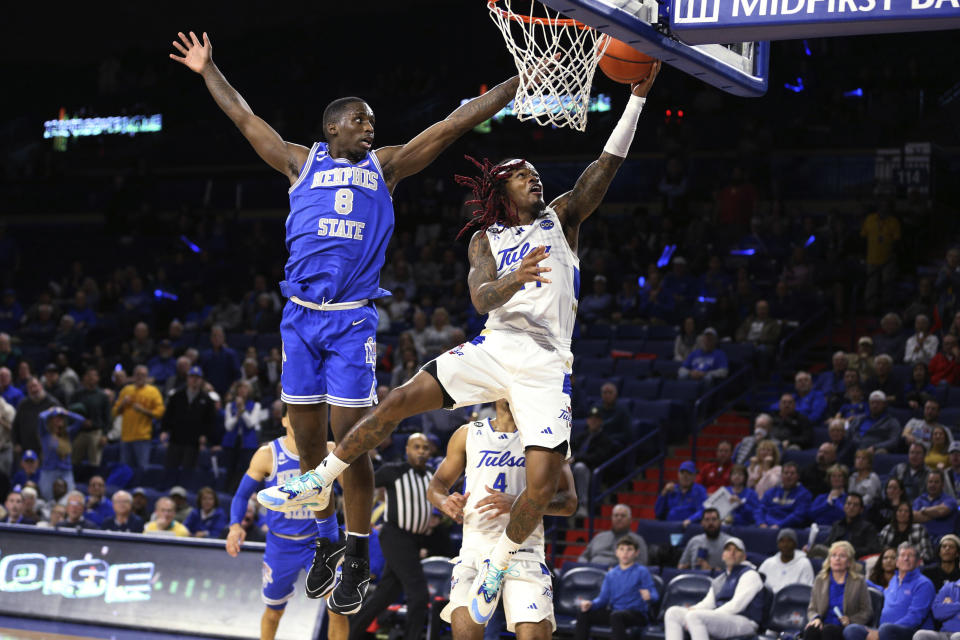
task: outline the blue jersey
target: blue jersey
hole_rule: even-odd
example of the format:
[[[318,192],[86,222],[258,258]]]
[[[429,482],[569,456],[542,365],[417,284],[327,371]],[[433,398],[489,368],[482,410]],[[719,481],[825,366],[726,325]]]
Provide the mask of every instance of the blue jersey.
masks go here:
[[[356,164],[330,157],[325,143],[319,142],[314,144],[297,181],[289,190],[290,213],[286,221],[286,242],[289,254],[281,289],[286,297],[296,296],[310,302],[346,302],[383,297],[391,294],[379,286],[380,272],[385,260],[385,252],[395,223],[392,199],[381,168],[374,152],[368,152],[365,158]]]
[[[313,511],[305,508],[293,511],[283,512],[268,510],[266,514],[266,523],[270,532],[286,536],[308,536],[317,534],[317,528]],[[292,453],[284,447],[282,442],[283,438],[277,438],[270,443],[273,460],[272,473],[264,479],[267,487],[281,485],[291,478],[297,477],[301,474],[299,456]]]

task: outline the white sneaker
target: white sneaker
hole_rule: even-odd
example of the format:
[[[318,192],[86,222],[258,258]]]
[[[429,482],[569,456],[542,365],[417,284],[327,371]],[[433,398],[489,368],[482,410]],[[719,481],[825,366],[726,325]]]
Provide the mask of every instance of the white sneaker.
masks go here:
[[[309,508],[313,510],[323,510],[328,505],[333,485],[324,485],[321,477],[313,469],[297,477],[293,478],[282,485],[273,486],[258,492],[257,499],[260,504],[269,509],[283,512]]]
[[[505,575],[519,576],[519,574],[512,565],[505,569],[501,570],[494,568],[489,558],[484,560],[473,583],[472,590],[473,595],[469,609],[470,617],[478,624],[485,625],[496,610],[501,594],[501,586]]]

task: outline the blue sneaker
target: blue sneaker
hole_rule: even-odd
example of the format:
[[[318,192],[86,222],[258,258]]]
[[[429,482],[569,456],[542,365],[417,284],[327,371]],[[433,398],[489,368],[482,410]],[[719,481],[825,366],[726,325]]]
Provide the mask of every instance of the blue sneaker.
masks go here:
[[[469,609],[470,617],[478,624],[485,625],[496,610],[501,594],[501,586],[505,575],[518,576],[519,572],[514,569],[514,564],[502,570],[492,567],[488,558],[482,564],[473,584],[473,595]]]
[[[269,509],[283,512],[303,509],[322,510],[328,505],[332,490],[332,484],[325,486],[321,477],[315,471],[311,470],[280,485],[270,487],[260,491],[257,495],[257,499],[260,504]]]

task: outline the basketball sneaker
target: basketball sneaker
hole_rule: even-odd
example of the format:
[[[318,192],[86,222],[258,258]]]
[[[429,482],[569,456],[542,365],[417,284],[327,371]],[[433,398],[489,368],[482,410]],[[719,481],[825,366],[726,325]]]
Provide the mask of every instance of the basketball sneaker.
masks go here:
[[[481,565],[480,570],[473,582],[472,591],[473,595],[469,609],[470,617],[478,624],[485,625],[496,610],[501,594],[501,588],[505,575],[518,576],[519,572],[514,569],[512,565],[503,570],[497,569],[491,565],[490,559],[485,559]]]
[[[347,615],[354,614],[360,609],[370,581],[369,560],[358,556],[345,555],[341,565],[338,578],[334,587],[327,600],[327,605],[330,610],[341,615]]]
[[[332,484],[325,485],[322,478],[313,469],[297,477],[290,479],[282,485],[269,487],[258,492],[257,499],[260,504],[269,509],[282,512],[298,510],[308,508],[315,510],[324,510],[329,502],[332,490]]]
[[[306,578],[305,589],[307,597],[313,599],[318,599],[329,591],[334,582],[337,566],[346,549],[345,541],[339,538],[331,541],[326,538],[317,538],[316,547],[312,566]]]

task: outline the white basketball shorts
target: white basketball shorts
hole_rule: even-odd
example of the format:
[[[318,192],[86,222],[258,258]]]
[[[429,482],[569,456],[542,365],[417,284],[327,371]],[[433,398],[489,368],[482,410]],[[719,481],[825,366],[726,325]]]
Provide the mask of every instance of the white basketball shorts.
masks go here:
[[[535,560],[517,560],[513,569],[518,575],[506,575],[503,583],[501,602],[504,608],[508,632],[515,632],[516,625],[520,623],[537,623],[548,618],[554,632],[556,628],[553,607],[553,595],[551,575],[545,565]],[[484,558],[478,556],[466,557],[462,556],[456,562],[451,579],[450,601],[441,612],[441,618],[450,624],[453,611],[460,607],[469,607],[473,595],[472,585]]]
[[[572,354],[543,346],[526,333],[495,330],[485,330],[473,340],[442,354],[423,368],[431,372],[435,363],[435,376],[450,399],[444,399],[453,408],[495,401],[502,398],[508,399],[524,447],[536,446],[559,451],[569,458],[571,454],[569,443],[571,423],[570,388]]]

